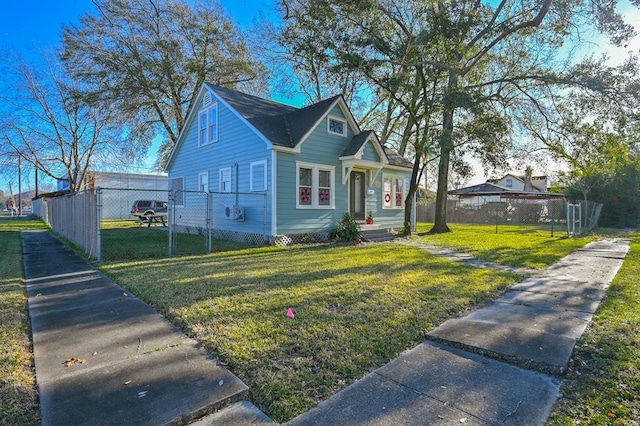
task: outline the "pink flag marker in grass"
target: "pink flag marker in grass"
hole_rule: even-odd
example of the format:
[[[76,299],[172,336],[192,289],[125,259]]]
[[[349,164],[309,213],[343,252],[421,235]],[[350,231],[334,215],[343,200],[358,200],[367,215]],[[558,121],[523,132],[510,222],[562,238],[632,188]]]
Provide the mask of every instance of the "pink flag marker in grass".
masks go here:
[[[293,308],[288,308],[286,315],[288,317],[292,319],[296,316],[295,315],[292,309]]]

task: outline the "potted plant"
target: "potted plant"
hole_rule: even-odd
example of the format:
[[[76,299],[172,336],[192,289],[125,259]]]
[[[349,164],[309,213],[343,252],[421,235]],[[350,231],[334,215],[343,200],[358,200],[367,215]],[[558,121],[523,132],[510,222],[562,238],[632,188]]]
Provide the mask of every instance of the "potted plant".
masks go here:
[[[373,224],[374,222],[373,213],[371,210],[366,218],[366,224]]]

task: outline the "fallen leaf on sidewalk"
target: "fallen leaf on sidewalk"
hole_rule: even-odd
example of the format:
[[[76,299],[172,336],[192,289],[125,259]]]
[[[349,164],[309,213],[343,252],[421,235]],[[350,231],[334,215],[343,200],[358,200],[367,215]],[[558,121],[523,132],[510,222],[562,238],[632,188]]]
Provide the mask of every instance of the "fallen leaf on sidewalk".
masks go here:
[[[83,364],[87,362],[85,361],[87,360],[78,358],[72,357],[74,358],[67,359],[63,364],[67,367],[69,367],[75,364]]]

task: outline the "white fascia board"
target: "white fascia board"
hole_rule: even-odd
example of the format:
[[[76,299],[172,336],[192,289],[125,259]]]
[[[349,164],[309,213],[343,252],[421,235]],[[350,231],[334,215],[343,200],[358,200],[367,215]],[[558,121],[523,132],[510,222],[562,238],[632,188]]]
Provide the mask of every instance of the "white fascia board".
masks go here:
[[[343,167],[348,167],[353,166],[362,168],[373,169],[378,169],[384,167],[388,167],[388,165],[383,163],[374,161],[357,159],[349,157],[340,157],[339,160],[341,160]]]
[[[406,167],[393,165],[387,165],[389,164],[385,165],[385,169],[388,169],[402,171],[408,171],[412,172],[414,170],[410,167]]]
[[[297,154],[301,152],[300,147],[301,144],[299,144],[295,147],[294,148],[286,147],[278,145],[273,145],[273,143],[269,149],[271,149],[274,151],[288,153]]]

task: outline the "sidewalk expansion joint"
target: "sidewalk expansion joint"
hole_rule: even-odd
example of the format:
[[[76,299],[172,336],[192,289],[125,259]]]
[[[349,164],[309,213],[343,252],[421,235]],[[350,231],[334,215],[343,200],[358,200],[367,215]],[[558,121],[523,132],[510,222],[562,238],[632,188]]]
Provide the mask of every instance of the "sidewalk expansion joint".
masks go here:
[[[416,394],[441,404],[451,410],[456,411],[460,413],[464,416],[470,417],[479,422],[484,424],[493,425],[493,423],[479,417],[458,407],[452,406],[449,402],[442,400],[423,392],[385,375],[375,370],[374,374],[380,377],[385,380],[392,382],[398,386],[408,390]],[[509,416],[514,414],[510,413]]]

